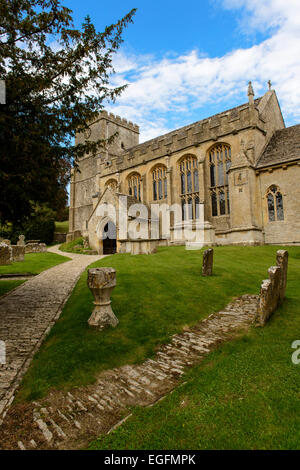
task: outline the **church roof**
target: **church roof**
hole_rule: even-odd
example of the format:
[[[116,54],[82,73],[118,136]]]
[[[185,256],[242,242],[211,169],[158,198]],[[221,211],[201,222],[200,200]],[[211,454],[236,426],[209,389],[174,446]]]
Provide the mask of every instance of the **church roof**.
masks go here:
[[[293,126],[276,131],[270,140],[264,151],[257,164],[257,168],[262,168],[279,164],[289,162],[300,159],[300,124]]]

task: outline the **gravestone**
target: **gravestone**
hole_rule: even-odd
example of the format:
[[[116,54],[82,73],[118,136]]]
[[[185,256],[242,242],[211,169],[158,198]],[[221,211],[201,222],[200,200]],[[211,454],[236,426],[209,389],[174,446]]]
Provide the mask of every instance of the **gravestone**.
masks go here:
[[[284,300],[287,281],[288,261],[288,251],[284,250],[278,250],[277,252],[276,263],[277,261],[277,266],[281,267],[282,271],[281,275],[280,292],[280,302],[281,304]]]
[[[212,249],[208,249],[204,251],[203,256],[202,275],[205,276],[211,276],[213,271],[213,254],[214,250]]]
[[[19,235],[19,238],[17,242],[17,246],[25,246],[25,236],[23,235]]]
[[[29,241],[25,246],[25,252],[26,254],[31,253],[40,253],[45,252],[47,251],[47,247],[45,243],[40,243],[33,241]]]
[[[277,266],[270,267],[268,271],[269,279],[263,281],[261,287],[259,303],[257,315],[257,320],[260,325],[265,325],[269,319],[283,301],[284,300],[287,280],[288,258],[288,252],[284,250],[279,250],[277,253]]]
[[[12,258],[11,254],[12,250],[11,251],[11,246],[2,242],[0,245],[0,265],[7,265],[11,264],[11,258]]]
[[[25,251],[25,245],[11,245],[11,250],[12,262],[19,262],[24,261]]]
[[[106,267],[102,268],[92,268],[88,270],[88,278],[87,282],[89,288],[92,292],[94,297],[94,304],[95,306],[88,322],[90,326],[101,330],[108,325],[115,327],[119,322],[112,310],[110,297],[112,291],[116,285],[116,270],[110,267]]]

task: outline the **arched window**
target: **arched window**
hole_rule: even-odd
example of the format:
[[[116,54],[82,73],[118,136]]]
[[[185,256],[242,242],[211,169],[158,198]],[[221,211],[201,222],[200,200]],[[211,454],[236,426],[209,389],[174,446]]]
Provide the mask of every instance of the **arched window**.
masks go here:
[[[162,165],[155,167],[152,171],[153,196],[153,200],[158,200],[165,199],[167,196],[167,180],[166,167]]]
[[[209,170],[210,184],[211,204],[212,216],[228,215],[230,213],[228,179],[228,171],[231,165],[231,150],[229,145],[225,144],[216,144],[209,152]]]
[[[141,178],[139,174],[137,173],[133,173],[135,174],[131,174],[128,178],[128,191],[129,195],[134,197],[138,200],[140,201],[141,199]]]
[[[199,184],[198,163],[197,158],[191,155],[187,155],[179,162],[180,174],[181,193],[182,217],[184,219],[199,219],[199,206],[200,202],[199,195]]]
[[[109,180],[105,183],[105,187],[109,187],[111,189],[115,191],[117,191],[118,184],[116,180],[115,179],[111,179]]]
[[[268,212],[269,222],[284,220],[283,198],[279,188],[275,185],[272,185],[268,190],[266,196],[267,202]]]

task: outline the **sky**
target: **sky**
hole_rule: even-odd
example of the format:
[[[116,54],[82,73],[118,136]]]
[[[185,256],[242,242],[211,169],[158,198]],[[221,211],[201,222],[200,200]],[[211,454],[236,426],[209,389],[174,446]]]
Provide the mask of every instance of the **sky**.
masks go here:
[[[128,84],[127,88],[115,103],[106,103],[106,109],[132,121],[140,126],[140,143],[175,129],[246,102],[248,80],[252,81],[256,97],[263,95],[268,89],[267,82],[270,78],[278,97],[287,127],[300,122],[300,0],[190,0],[186,2],[182,0],[115,0],[111,3],[100,0],[62,0],[63,4],[72,9],[75,25],[79,26],[85,16],[89,15],[99,31],[121,18],[133,8],[138,8],[133,23],[128,26],[123,35],[124,42],[114,59],[115,74],[111,78],[111,85]]]

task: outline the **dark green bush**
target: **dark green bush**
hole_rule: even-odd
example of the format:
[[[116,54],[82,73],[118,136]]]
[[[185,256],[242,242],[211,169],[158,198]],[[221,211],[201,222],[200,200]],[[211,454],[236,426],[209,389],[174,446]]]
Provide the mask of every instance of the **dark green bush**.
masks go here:
[[[53,240],[55,228],[55,212],[49,208],[45,205],[38,205],[36,204],[30,218],[26,221],[23,227],[23,232],[26,240],[37,239],[49,245]]]

